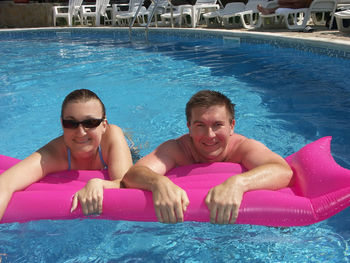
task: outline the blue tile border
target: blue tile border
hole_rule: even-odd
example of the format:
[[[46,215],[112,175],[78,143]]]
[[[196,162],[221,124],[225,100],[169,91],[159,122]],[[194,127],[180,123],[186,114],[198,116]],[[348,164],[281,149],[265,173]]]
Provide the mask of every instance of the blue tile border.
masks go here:
[[[152,35],[156,35],[179,36],[186,39],[215,39],[232,38],[239,39],[240,43],[261,44],[268,44],[276,47],[287,48],[293,48],[304,51],[335,57],[350,59],[350,44],[342,43],[322,41],[316,39],[288,37],[279,35],[257,32],[250,32],[219,30],[195,29],[188,29],[154,28],[149,28],[149,38],[151,39]],[[129,34],[128,28],[41,28],[39,29],[30,29],[0,30],[0,40],[5,39],[18,39],[30,37],[35,38],[55,37],[64,38],[75,37],[85,35],[100,37],[116,39],[121,35]],[[141,38],[145,37],[145,28],[135,28],[131,31],[133,37]]]

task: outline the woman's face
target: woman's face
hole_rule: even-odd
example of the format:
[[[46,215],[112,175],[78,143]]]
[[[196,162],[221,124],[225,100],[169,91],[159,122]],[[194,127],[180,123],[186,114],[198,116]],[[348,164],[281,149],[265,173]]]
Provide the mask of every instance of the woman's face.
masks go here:
[[[84,127],[84,123],[80,123],[77,127],[73,128],[63,128],[64,135],[63,133],[65,143],[76,156],[87,157],[94,154],[101,142],[102,136],[106,130],[107,122],[108,121],[104,120],[96,127],[91,128],[87,127]],[[87,120],[91,120],[102,119],[103,117],[102,107],[99,101],[95,99],[91,99],[91,100],[79,102],[69,102],[63,110],[62,122],[65,120],[76,122],[82,122]]]

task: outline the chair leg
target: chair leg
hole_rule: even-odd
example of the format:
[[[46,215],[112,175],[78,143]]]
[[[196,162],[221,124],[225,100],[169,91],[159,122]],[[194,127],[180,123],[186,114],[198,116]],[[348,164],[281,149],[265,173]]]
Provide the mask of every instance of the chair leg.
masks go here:
[[[72,27],[72,17],[69,13],[68,15],[68,26],[71,27]]]
[[[334,19],[334,10],[331,14],[331,19],[329,24],[329,28],[331,31],[333,23]]]
[[[96,16],[96,20],[95,24],[96,26],[100,26],[100,17],[98,13]]]

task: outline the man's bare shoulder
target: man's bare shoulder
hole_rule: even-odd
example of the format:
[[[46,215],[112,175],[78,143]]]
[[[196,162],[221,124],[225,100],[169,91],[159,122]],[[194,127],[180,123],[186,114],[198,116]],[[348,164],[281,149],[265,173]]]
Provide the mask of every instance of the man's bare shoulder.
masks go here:
[[[156,156],[158,160],[159,159],[167,159],[173,161],[176,166],[180,166],[189,164],[193,163],[193,154],[192,156],[193,149],[191,140],[190,135],[186,134],[176,139],[171,139],[167,141],[166,141],[160,145],[149,155],[154,156]]]
[[[176,161],[177,164],[181,163],[184,158],[187,154],[186,153],[191,147],[191,140],[189,135],[187,134],[186,134],[178,138],[169,140],[165,142],[158,147],[161,151],[171,155]]]
[[[178,139],[170,139],[160,144],[156,149],[156,150],[165,151],[177,151],[181,150]]]
[[[264,144],[256,140],[249,138],[244,137],[241,141],[238,148],[239,148],[239,151],[243,153],[245,152],[254,151],[264,151],[269,150]]]
[[[229,146],[229,154],[227,160],[228,161],[234,162],[236,163],[240,163],[244,160],[246,156],[252,152],[259,152],[264,153],[262,152],[270,151],[269,150],[265,145],[258,141],[253,139],[251,139],[239,134],[233,134],[230,139]]]
[[[264,164],[269,163],[279,163],[285,165],[287,165],[286,164],[283,158],[274,152],[262,143],[256,140],[247,138],[247,139],[243,141],[239,148],[239,152],[241,156],[241,162],[246,168],[251,169]]]
[[[138,161],[134,166],[143,166],[147,167],[155,172],[160,174],[164,174],[171,169],[177,166],[183,165],[184,155],[182,148],[179,143],[178,139],[173,139],[166,141],[161,144],[153,151]]]

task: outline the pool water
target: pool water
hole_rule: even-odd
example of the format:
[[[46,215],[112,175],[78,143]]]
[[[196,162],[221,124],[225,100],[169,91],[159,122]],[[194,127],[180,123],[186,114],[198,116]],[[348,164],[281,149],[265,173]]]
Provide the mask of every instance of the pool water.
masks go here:
[[[293,153],[306,144],[324,136],[333,136],[332,153],[338,163],[350,169],[350,88],[348,84],[350,61],[348,54],[340,56],[338,52],[292,44],[249,39],[196,34],[196,39],[187,33],[176,34],[151,32],[147,43],[142,34],[136,34],[131,42],[126,31],[80,29],[72,31],[65,30],[53,31],[0,32],[0,142],[1,154],[19,158],[23,158],[61,133],[59,117],[62,100],[71,91],[78,88],[87,88],[96,92],[106,104],[108,122],[120,125],[132,138],[143,156],[167,139],[177,137],[186,132],[185,104],[194,93],[203,89],[213,89],[225,93],[236,105],[236,132],[261,141],[274,151],[285,157]],[[243,225],[224,226],[192,222],[174,225],[151,223],[99,220],[43,221],[0,225],[0,262],[82,262],[348,262],[350,258],[348,243],[350,239],[350,213],[348,209],[321,223],[305,227],[283,228]]]

